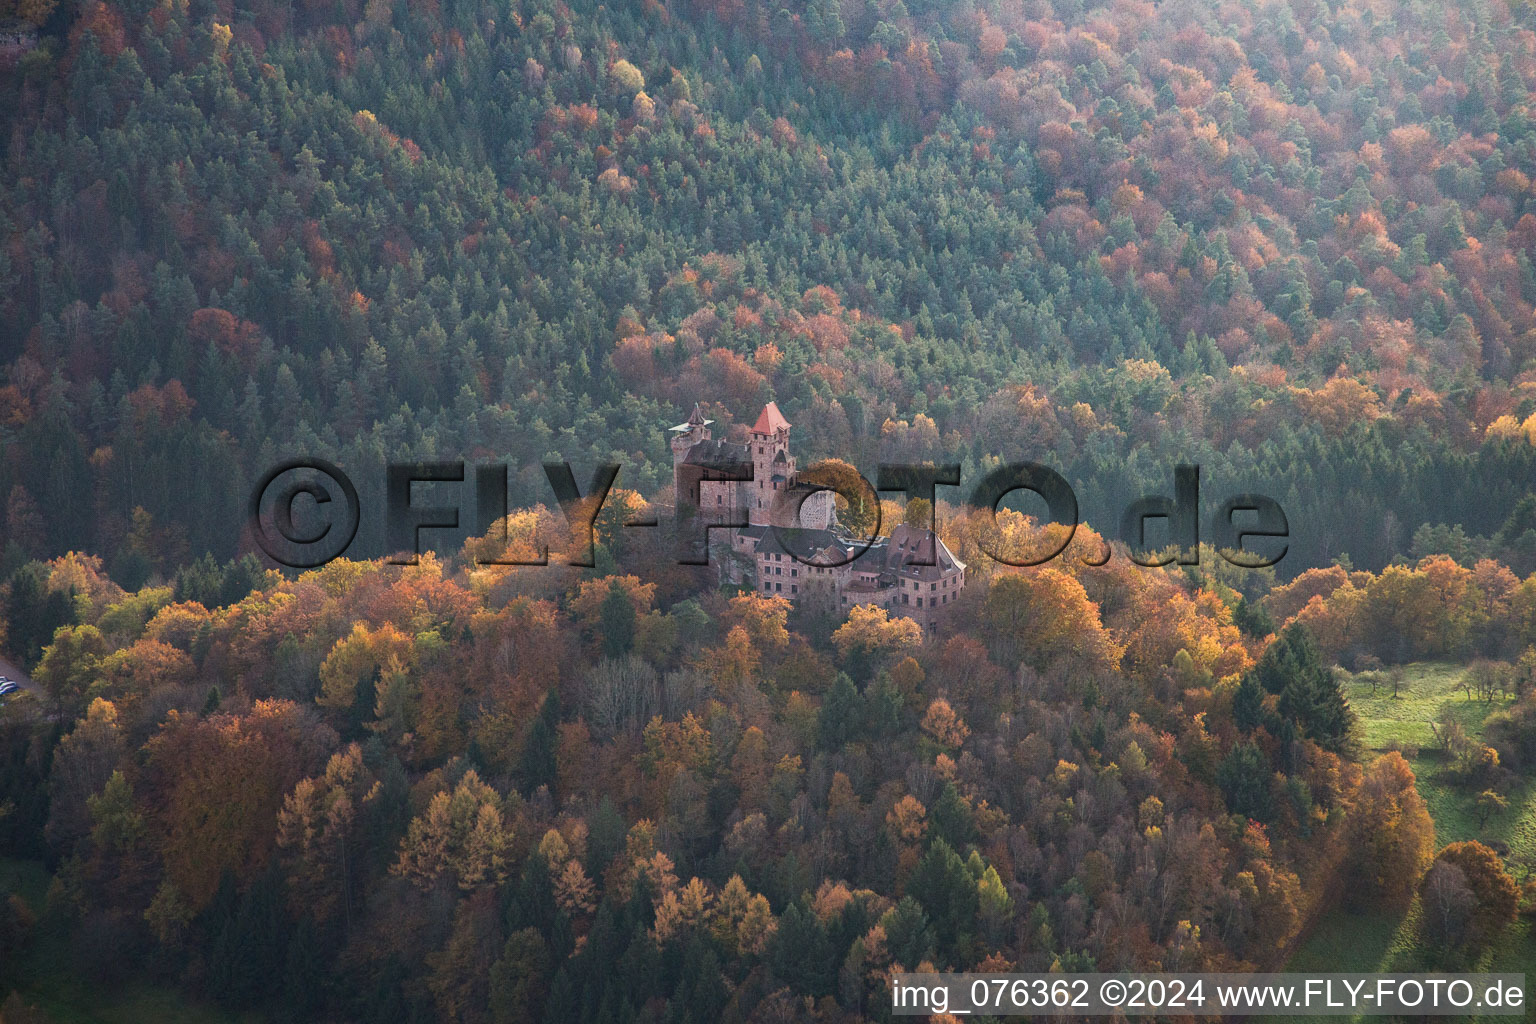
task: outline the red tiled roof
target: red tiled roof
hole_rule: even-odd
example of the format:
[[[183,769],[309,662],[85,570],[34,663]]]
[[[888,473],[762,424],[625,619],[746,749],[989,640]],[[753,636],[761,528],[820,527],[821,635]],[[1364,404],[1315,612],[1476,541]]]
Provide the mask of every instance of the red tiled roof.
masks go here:
[[[780,430],[787,430],[791,426],[779,410],[775,402],[769,402],[764,408],[751,432],[758,434],[773,434]]]

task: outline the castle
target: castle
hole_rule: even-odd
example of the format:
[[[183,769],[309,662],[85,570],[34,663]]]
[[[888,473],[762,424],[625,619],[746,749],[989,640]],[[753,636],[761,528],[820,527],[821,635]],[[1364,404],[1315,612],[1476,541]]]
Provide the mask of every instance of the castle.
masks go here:
[[[679,509],[691,503],[703,515],[718,520],[729,520],[746,508],[751,526],[799,525],[825,529],[834,525],[835,517],[832,495],[824,490],[807,495],[799,510],[799,524],[794,523],[795,513],[788,500],[796,482],[796,462],[789,452],[789,424],[775,403],[767,404],[752,428],[746,445],[711,438],[710,426],[714,421],[705,419],[698,403],[687,422],[671,428],[674,463],[674,483]],[[710,480],[710,470],[729,468],[731,476],[743,476],[750,465],[751,480]]]
[[[791,425],[772,401],[763,408],[744,445],[714,438],[698,404],[686,422],[671,428],[676,506],[697,508],[699,514],[720,523],[738,522],[741,509],[747,511],[748,525],[730,529],[730,550],[738,562],[730,578],[768,596],[781,596],[793,602],[817,602],[828,611],[845,615],[854,605],[875,605],[912,619],[926,630],[934,627],[965,585],[965,566],[933,531],[900,525],[887,536],[868,543],[853,537],[837,523],[833,492],[800,486],[789,444]],[[751,479],[722,480],[711,476],[745,477],[750,469]],[[728,473],[710,473],[728,467]]]

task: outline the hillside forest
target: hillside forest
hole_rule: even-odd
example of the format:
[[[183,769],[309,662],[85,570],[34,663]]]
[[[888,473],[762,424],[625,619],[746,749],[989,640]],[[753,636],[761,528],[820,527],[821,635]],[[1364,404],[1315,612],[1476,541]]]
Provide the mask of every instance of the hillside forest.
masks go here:
[[[0,1022],[137,1019],[122,992],[215,1022],[848,1022],[890,1019],[887,979],[897,971],[1281,970],[1318,931],[1397,914],[1413,970],[1467,970],[1520,959],[1536,926],[1536,858],[1498,836],[1536,786],[1536,25],[1525,0],[609,0],[0,0],[0,653],[28,687],[0,703]],[[735,440],[770,399],[789,420],[800,462],[959,464],[968,487],[880,508],[885,526],[929,521],[968,570],[959,599],[935,627],[867,606],[840,614],[751,592],[624,521],[673,501],[668,428],[700,408]],[[303,573],[264,560],[244,520],[252,483],[293,456],[332,460],[382,509],[386,463],[438,459],[509,465],[509,515],[487,536],[467,526],[407,566],[387,564],[382,518],[367,516],[348,556]],[[1120,511],[1140,495],[1169,493],[1176,464],[1197,464],[1212,497],[1250,490],[1279,500],[1292,527],[1284,560],[1245,571],[1203,546],[1197,565],[1136,565],[1114,535]],[[1050,564],[1011,567],[985,552],[1039,540],[1031,509],[968,507],[969,482],[1020,459],[1051,466],[1072,482],[1086,522]],[[623,465],[584,567],[541,465]],[[1351,704],[1369,685],[1373,716],[1432,677],[1449,714],[1390,736]],[[484,564],[549,547],[550,566]],[[1464,809],[1449,842],[1443,803]]]

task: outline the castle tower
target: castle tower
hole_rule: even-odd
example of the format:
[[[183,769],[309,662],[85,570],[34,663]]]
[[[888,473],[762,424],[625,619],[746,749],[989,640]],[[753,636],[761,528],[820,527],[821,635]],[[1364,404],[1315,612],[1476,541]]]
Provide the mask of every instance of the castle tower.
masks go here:
[[[750,447],[754,470],[754,479],[750,485],[749,519],[752,525],[771,525],[775,500],[778,495],[788,489],[795,477],[795,461],[789,453],[789,432],[791,426],[773,401],[765,406],[750,433]]]
[[[696,444],[712,439],[709,427],[714,421],[705,418],[700,405],[696,403],[693,412],[685,423],[669,428],[669,432],[673,434],[670,444],[674,460],[674,491],[679,508],[684,504],[683,494],[690,485],[684,478],[682,468],[689,452]],[[693,497],[694,504],[698,502],[699,497],[696,493]]]

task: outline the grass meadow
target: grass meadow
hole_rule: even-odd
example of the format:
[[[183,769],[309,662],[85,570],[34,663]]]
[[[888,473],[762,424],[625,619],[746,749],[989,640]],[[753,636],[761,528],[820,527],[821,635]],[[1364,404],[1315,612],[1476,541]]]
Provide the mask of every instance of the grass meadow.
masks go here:
[[[1430,726],[1448,709],[1474,739],[1481,736],[1483,719],[1511,701],[1470,699],[1461,687],[1462,665],[1427,663],[1408,666],[1403,686],[1395,698],[1389,684],[1372,687],[1366,675],[1351,677],[1345,689],[1359,718],[1366,761],[1394,748],[1402,751],[1415,772],[1418,787],[1435,822],[1437,848],[1462,840],[1479,840],[1497,848],[1507,847],[1509,861],[1536,863],[1536,785],[1526,778],[1508,794],[1509,809],[1482,823],[1472,795],[1448,779]],[[1298,972],[1377,972],[1426,970],[1428,965],[1419,938],[1419,908],[1417,900],[1405,911],[1359,914],[1339,909],[1319,922],[1293,955],[1286,969]],[[1474,966],[1481,971],[1527,973],[1529,984],[1536,981],[1536,938],[1529,921],[1521,919]],[[1519,1017],[1485,1017],[1489,1021],[1512,1021]],[[1525,1019],[1536,1020],[1536,1011],[1528,1007]]]

